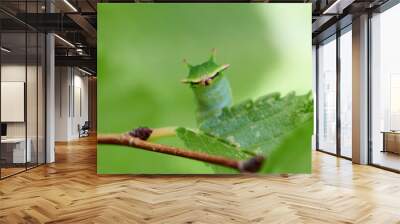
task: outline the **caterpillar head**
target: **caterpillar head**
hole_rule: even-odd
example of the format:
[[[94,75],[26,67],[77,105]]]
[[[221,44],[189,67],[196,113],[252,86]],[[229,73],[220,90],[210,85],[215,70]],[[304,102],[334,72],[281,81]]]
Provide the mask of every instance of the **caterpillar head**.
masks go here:
[[[209,60],[201,64],[197,65],[194,66],[189,64],[185,59],[184,62],[188,67],[189,69],[189,74],[187,78],[182,80],[183,83],[186,83],[191,84],[192,88],[194,86],[208,86],[212,84],[219,76],[222,76],[222,71],[223,71],[229,67],[229,64],[220,65],[216,64],[215,59],[216,50],[214,49],[213,48],[211,56]]]

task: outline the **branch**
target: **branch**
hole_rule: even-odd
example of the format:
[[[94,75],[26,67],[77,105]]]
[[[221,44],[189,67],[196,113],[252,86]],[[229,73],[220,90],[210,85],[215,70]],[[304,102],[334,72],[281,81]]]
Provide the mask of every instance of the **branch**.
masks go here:
[[[163,137],[176,136],[176,131],[177,127],[165,127],[161,128],[157,128],[151,129],[152,131],[151,136],[150,134],[149,140],[151,140]]]
[[[97,140],[99,144],[106,144],[127,146],[144,149],[144,150],[161,153],[183,157],[210,163],[235,169],[241,172],[256,172],[260,169],[262,164],[264,160],[264,156],[256,156],[248,160],[243,161],[239,161],[219,156],[215,156],[200,152],[192,151],[187,150],[176,147],[154,143],[143,140],[137,137],[134,137],[129,134],[109,134],[107,135],[98,135]]]

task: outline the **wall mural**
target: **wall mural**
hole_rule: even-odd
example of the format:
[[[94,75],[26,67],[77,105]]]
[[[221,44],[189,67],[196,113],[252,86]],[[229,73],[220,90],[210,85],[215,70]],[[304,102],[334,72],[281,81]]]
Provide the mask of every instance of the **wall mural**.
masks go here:
[[[311,93],[312,80],[311,61],[311,4],[108,4],[98,4],[98,174],[224,174],[244,172],[271,173],[311,173],[311,137],[313,129],[313,101]]]

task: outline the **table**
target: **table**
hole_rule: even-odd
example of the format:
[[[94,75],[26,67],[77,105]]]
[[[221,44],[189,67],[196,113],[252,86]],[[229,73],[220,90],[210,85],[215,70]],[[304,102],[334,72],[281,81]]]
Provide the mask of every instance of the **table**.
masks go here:
[[[390,152],[398,154],[400,154],[400,131],[384,131],[380,133],[383,133],[383,148],[382,152]]]
[[[3,160],[5,158],[6,162],[11,163],[22,163],[31,162],[31,148],[32,142],[30,138],[24,139],[26,138],[4,138],[6,139],[1,139],[1,147],[2,152],[1,152]],[[25,139],[28,143],[25,152]]]

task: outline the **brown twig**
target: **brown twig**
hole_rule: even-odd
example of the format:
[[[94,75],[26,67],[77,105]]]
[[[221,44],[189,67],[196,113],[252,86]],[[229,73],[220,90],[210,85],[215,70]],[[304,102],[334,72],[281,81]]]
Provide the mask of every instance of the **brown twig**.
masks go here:
[[[162,128],[153,128],[152,131],[150,138],[150,140],[151,140],[163,137],[175,136],[176,135],[176,131],[177,127],[164,127]]]
[[[110,134],[106,135],[98,135],[97,139],[98,143],[103,144],[121,145],[144,149],[149,151],[173,155],[192,159],[232,168],[238,170],[242,172],[257,172],[260,168],[264,159],[262,156],[256,156],[248,160],[244,161],[239,161],[219,156],[215,156],[200,152],[192,151],[187,150],[176,147],[154,143],[146,141],[128,134]]]

